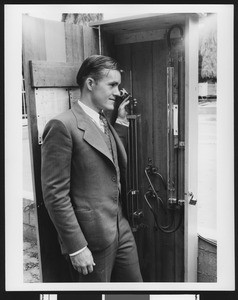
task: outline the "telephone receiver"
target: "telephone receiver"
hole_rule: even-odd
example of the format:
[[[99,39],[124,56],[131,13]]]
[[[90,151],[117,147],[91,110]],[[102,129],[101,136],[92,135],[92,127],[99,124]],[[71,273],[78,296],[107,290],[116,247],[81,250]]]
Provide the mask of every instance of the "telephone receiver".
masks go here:
[[[118,97],[120,97],[122,101],[128,97],[129,96],[131,95],[124,89],[126,88],[122,88],[120,91],[120,96]]]
[[[116,120],[118,113],[118,109],[120,105],[123,101],[124,100],[129,96],[130,96],[128,100],[130,101],[128,105],[126,106],[126,110],[128,114],[128,117],[135,114],[135,107],[137,103],[136,99],[132,99],[134,98],[127,92],[125,88],[123,88],[119,91],[120,93],[120,95],[116,96],[114,109],[112,113],[111,114],[110,120],[112,124],[114,124]]]
[[[130,101],[127,107],[127,109],[129,113],[129,114],[133,114],[134,107],[136,107],[137,101],[137,100],[133,98],[131,94],[127,92],[125,88],[122,88],[120,91],[120,96],[117,97],[121,98],[119,100],[120,103],[124,100],[129,96],[129,99],[128,100]]]

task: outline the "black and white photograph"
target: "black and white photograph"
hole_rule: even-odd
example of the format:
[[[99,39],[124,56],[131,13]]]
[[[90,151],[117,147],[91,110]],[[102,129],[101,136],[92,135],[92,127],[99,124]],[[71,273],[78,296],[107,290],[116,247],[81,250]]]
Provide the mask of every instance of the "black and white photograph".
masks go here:
[[[5,5],[5,79],[5,134],[6,138],[5,183],[6,290],[41,291],[40,300],[59,300],[61,296],[56,294],[44,294],[43,291],[149,291],[218,290],[235,291],[234,176],[234,147],[233,108],[234,100],[233,5],[155,5],[136,4],[92,5]],[[189,295],[147,295],[148,300],[199,299],[199,294]],[[120,300],[114,295],[104,294],[102,300]]]

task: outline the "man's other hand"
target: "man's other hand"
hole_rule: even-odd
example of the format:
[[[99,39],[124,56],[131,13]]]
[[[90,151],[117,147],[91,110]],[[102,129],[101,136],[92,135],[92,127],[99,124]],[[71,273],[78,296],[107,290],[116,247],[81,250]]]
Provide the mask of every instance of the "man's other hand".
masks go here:
[[[127,117],[126,119],[128,112],[127,114],[126,107],[129,103],[129,98],[130,96],[127,97],[127,98],[123,100],[123,101],[120,105],[118,109],[118,117],[119,119],[127,121]]]
[[[84,274],[82,275],[86,275],[92,272],[93,272],[93,268],[95,265],[91,251],[90,251],[87,246],[83,251],[73,256],[70,256],[71,261],[73,266],[78,272]]]

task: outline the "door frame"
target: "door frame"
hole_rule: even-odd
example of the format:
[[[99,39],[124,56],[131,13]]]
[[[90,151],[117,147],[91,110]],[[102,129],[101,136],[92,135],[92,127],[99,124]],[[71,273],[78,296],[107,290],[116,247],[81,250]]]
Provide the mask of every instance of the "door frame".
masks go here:
[[[195,199],[197,197],[198,175],[198,40],[198,15],[193,15],[186,18],[185,35],[185,125],[187,129],[185,132],[185,208],[184,224],[185,228],[184,242],[185,278],[185,282],[197,282],[197,264],[198,248],[197,225],[197,206],[189,204],[191,198],[190,193],[193,193]]]

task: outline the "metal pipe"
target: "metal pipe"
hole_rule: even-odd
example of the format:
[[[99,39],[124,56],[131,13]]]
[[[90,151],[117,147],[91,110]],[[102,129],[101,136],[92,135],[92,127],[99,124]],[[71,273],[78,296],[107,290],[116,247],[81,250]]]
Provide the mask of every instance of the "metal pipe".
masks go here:
[[[184,153],[185,145],[185,121],[184,117],[185,111],[185,97],[184,76],[184,62],[183,51],[181,50],[179,54],[178,65],[178,91],[179,113],[178,117],[179,131],[179,139],[178,160],[178,199],[180,200],[184,200],[184,183],[185,169],[184,171],[185,165],[184,167],[185,161]]]
[[[129,188],[128,197],[128,213],[130,217],[131,224],[132,230],[135,232],[138,228],[137,220],[141,213],[139,209],[139,195],[138,197],[139,189],[139,185],[138,180],[139,176],[138,171],[138,128],[137,123],[139,119],[139,115],[134,115],[133,104],[135,99],[131,99],[130,113],[127,116],[130,123],[128,134],[128,190]]]
[[[102,49],[101,36],[101,28],[99,24],[97,27],[92,27],[93,29],[97,29],[98,31],[98,37],[99,51],[99,55],[103,54],[102,53]]]
[[[101,28],[99,24],[98,28],[99,38],[99,54],[101,55],[102,54],[102,50],[101,37]]]
[[[139,189],[138,176],[138,129],[137,118],[135,121],[135,185],[137,191]],[[136,203],[137,209],[139,205],[138,198],[138,194],[136,194]]]
[[[173,124],[173,89],[174,67],[167,67],[167,178],[168,194],[169,202],[173,202],[176,201],[175,188],[175,174],[174,170],[175,166],[174,167],[175,160],[174,145]]]

